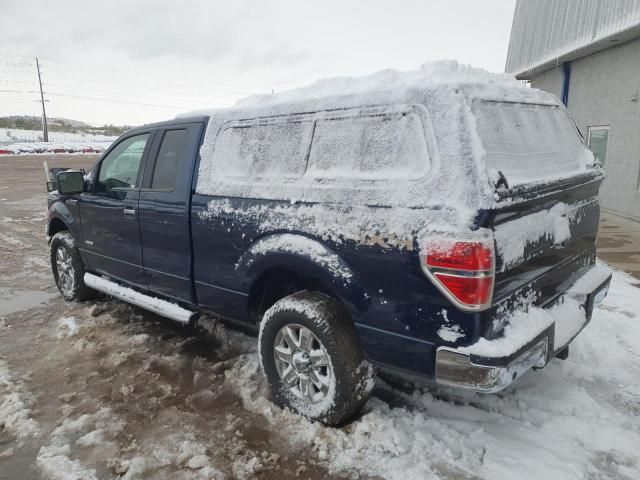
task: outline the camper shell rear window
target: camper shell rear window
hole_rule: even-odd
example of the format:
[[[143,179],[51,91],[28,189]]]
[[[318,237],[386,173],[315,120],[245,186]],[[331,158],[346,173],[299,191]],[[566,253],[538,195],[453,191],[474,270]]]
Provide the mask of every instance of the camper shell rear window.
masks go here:
[[[537,183],[578,174],[584,171],[589,160],[587,149],[573,122],[563,107],[553,104],[539,104],[481,100],[474,103],[473,107],[479,134],[486,153],[484,159],[489,178],[496,178],[502,171],[510,186]]]

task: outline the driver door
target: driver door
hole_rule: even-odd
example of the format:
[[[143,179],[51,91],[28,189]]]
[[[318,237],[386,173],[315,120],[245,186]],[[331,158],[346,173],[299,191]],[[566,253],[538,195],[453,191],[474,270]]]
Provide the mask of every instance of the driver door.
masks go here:
[[[154,132],[136,132],[122,140],[109,151],[100,163],[94,176],[95,180],[89,192],[83,193],[78,197],[80,210],[82,239],[80,247],[87,261],[89,270],[147,289],[147,285],[142,264],[142,253],[138,214],[139,189],[142,182],[142,174]]]

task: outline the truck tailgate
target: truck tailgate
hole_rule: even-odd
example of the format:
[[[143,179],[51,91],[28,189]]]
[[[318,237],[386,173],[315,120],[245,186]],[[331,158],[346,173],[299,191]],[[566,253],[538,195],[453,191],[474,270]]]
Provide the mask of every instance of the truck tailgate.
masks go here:
[[[600,209],[597,194],[602,177],[592,177],[589,181],[575,182],[572,186],[566,186],[552,194],[538,196],[524,202],[503,207],[496,211],[493,224],[496,252],[496,278],[494,292],[494,301],[499,301],[535,280],[538,293],[535,304],[544,304],[563,293],[589,266],[595,264],[595,246],[600,214]]]

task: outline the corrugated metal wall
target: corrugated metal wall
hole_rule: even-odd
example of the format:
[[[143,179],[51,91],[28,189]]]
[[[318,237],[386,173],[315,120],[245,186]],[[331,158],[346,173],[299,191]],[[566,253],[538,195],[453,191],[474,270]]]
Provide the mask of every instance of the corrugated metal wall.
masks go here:
[[[544,70],[568,58],[571,54],[599,44],[601,48],[606,48],[610,39],[618,35],[632,32],[640,26],[640,0],[518,0],[516,5],[505,71],[521,76]]]

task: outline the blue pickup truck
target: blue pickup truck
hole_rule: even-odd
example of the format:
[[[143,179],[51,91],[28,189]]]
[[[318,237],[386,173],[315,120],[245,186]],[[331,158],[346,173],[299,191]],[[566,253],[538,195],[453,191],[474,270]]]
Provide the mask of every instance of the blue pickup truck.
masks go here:
[[[53,276],[66,300],[88,300],[100,291],[188,325],[204,314],[253,329],[258,334],[260,361],[275,403],[327,424],[341,424],[361,408],[372,390],[374,367],[486,393],[502,390],[526,371],[567,355],[569,344],[588,322],[595,304],[606,295],[611,274],[596,264],[595,244],[599,220],[598,190],[604,175],[563,106],[554,97],[532,89],[461,84],[426,84],[304,99],[276,98],[132,129],[114,142],[87,174],[71,170],[57,173],[57,189],[49,193],[47,223]]]

